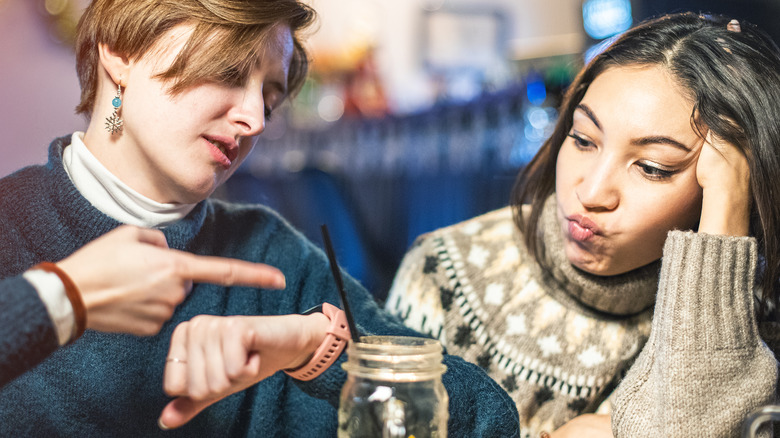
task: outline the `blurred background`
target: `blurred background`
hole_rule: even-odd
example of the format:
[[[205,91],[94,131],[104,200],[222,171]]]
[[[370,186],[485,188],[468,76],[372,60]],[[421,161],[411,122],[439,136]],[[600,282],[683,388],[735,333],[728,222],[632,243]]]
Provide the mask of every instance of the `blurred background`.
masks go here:
[[[341,263],[382,301],[403,254],[418,235],[506,205],[516,173],[532,156],[553,127],[561,94],[584,62],[617,35],[647,17],[684,10],[719,13],[756,23],[780,42],[780,0],[308,0],[321,16],[307,43],[312,58],[311,75],[301,93],[273,115],[250,158],[215,196],[239,202],[258,202],[272,206],[319,245],[319,225],[327,222]],[[86,128],[86,121],[73,113],[79,97],[72,45],[74,27],[88,0],[0,0],[0,131],[5,135],[0,147],[0,177],[23,166],[46,161],[47,146],[53,138]]]

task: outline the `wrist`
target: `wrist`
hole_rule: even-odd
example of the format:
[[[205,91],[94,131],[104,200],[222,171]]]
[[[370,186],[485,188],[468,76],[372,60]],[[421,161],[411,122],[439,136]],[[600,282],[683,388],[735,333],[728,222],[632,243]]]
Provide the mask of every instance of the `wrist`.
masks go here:
[[[296,369],[301,367],[309,361],[310,361],[318,347],[322,344],[326,337],[330,323],[330,319],[326,315],[321,312],[316,312],[311,314],[302,316],[302,324],[306,329],[306,340],[304,343],[304,353],[295,362],[291,364],[290,369]]]
[[[33,270],[39,270],[51,273],[58,276],[64,287],[65,293],[71,305],[74,321],[68,343],[73,343],[84,333],[87,323],[87,313],[81,293],[76,285],[67,273],[56,264],[48,262],[42,262],[30,268]]]
[[[284,372],[295,379],[307,381],[315,378],[321,374],[331,366],[336,360],[344,349],[350,337],[350,333],[344,312],[336,307],[328,303],[322,304],[322,312],[314,312],[319,313],[328,319],[328,325],[326,329],[326,334],[308,361],[302,365],[296,368],[283,370]],[[310,339],[312,341],[320,338],[316,329]],[[321,319],[313,319],[314,327],[320,327]]]
[[[33,287],[46,308],[48,313],[57,332],[58,342],[61,346],[67,344],[71,337],[76,323],[72,305],[66,294],[65,287],[60,278],[56,274],[39,269],[30,269],[23,274],[23,278],[29,282]]]
[[[717,235],[748,236],[749,232],[750,210],[750,201],[749,190],[705,190],[703,192],[701,217],[698,232]]]

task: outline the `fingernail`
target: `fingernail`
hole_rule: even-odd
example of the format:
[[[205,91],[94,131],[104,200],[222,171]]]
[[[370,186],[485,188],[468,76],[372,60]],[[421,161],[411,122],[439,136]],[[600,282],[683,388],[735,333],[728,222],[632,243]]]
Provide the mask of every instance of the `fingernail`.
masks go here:
[[[158,425],[161,430],[169,430],[170,428],[166,426],[163,422],[161,416],[158,420]]]
[[[276,284],[276,288],[279,289],[284,289],[286,286],[286,280],[284,276],[282,275],[280,275],[277,279]]]

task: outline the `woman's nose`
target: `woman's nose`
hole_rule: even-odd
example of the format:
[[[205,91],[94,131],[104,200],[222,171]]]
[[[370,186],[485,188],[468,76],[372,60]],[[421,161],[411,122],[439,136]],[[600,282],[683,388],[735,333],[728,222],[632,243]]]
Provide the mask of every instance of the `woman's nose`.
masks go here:
[[[608,211],[616,209],[620,201],[621,188],[618,179],[618,168],[607,160],[595,163],[595,166],[588,166],[583,169],[583,177],[576,190],[577,197],[583,206],[589,210],[603,210]]]
[[[236,96],[236,102],[230,113],[230,119],[233,124],[237,126],[239,135],[244,136],[252,136],[257,135],[263,132],[265,125],[265,115],[264,100],[262,96],[262,88],[249,86]]]

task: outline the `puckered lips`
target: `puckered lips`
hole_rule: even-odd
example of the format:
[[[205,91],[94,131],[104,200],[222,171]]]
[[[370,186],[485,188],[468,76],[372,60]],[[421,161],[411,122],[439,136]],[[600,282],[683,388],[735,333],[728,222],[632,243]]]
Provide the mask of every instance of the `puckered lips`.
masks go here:
[[[239,151],[238,144],[234,138],[226,136],[212,135],[204,135],[205,140],[209,143],[212,157],[220,164],[227,169],[238,156]]]
[[[568,221],[568,231],[571,238],[576,241],[583,242],[587,241],[601,234],[599,227],[590,219],[580,214],[573,214],[566,217]]]

